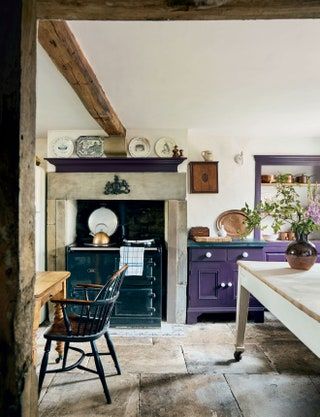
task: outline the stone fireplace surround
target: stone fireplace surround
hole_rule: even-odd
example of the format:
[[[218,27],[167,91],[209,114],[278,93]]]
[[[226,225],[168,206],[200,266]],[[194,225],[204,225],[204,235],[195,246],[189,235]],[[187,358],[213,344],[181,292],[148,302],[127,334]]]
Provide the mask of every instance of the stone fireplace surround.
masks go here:
[[[114,180],[114,173],[55,173],[48,173],[47,196],[47,270],[65,270],[65,246],[75,241],[75,232],[77,200],[156,200],[165,201],[165,237],[168,253],[167,314],[167,321],[171,323],[185,323],[186,314],[187,284],[187,215],[186,192],[186,173],[125,173],[117,172],[120,178],[126,180],[130,187],[130,194],[105,195],[104,190],[106,182]]]

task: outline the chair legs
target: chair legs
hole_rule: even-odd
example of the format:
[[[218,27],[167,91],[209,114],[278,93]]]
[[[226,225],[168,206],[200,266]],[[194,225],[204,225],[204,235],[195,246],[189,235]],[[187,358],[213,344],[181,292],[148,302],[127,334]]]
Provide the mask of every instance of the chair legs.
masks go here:
[[[90,343],[98,375],[101,381],[106,399],[108,404],[111,404],[111,398],[106,381],[105,376],[104,369],[100,357],[99,353],[97,349],[95,341],[91,341]],[[51,349],[51,343],[52,341],[48,339],[45,346],[44,353],[41,364],[39,376],[38,393],[40,395],[43,383],[47,368],[50,349]],[[121,373],[120,369],[113,344],[108,333],[106,333],[105,336],[109,350],[114,362],[115,366],[119,375]],[[70,342],[65,342],[62,368],[63,370],[66,366],[67,359],[69,347]]]
[[[90,342],[95,363],[97,371],[101,381],[105,395],[108,404],[111,404],[111,398],[107,385],[104,372],[103,366],[101,362],[100,356],[96,346],[95,341]]]
[[[70,342],[65,342],[64,347],[63,361],[62,366],[63,370],[66,366],[68,353]]]
[[[107,331],[104,335],[107,343],[108,348],[113,360],[115,366],[117,371],[118,375],[121,375],[121,371],[120,367],[116,354],[113,343],[110,336],[108,332]]]
[[[42,387],[46,371],[47,367],[49,354],[51,347],[51,340],[47,340],[44,351],[45,351],[44,354],[41,365],[39,376],[38,390],[38,394],[40,394]]]

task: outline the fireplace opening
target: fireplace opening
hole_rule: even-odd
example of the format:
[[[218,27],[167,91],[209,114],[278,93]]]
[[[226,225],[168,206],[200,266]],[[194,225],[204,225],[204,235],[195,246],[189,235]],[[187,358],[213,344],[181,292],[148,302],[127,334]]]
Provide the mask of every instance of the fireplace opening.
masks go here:
[[[118,226],[115,232],[111,237],[111,242],[121,244],[123,239],[132,240],[154,239],[158,244],[165,244],[165,228],[164,201],[152,201],[130,200],[119,201],[77,200],[77,207],[76,232],[76,242],[82,244],[91,240],[88,220],[91,213],[98,208],[103,207],[110,209],[115,213],[118,219]]]

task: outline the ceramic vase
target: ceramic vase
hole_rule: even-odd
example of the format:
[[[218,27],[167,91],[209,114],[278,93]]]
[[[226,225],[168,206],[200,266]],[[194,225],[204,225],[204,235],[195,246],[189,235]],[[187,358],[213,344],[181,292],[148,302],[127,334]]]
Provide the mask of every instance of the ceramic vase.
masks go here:
[[[315,247],[308,239],[308,235],[304,234],[296,234],[296,240],[288,245],[285,254],[287,261],[291,268],[301,270],[309,270],[313,265],[316,261],[317,257],[317,251]]]

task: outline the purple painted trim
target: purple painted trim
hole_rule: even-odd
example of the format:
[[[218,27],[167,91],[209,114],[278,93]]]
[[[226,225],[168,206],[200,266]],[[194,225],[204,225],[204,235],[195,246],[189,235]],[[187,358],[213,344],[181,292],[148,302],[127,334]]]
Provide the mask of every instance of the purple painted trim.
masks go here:
[[[309,165],[311,166],[316,165],[320,165],[320,155],[254,155],[255,162],[261,165]]]
[[[255,207],[261,200],[261,171],[263,165],[295,165],[316,166],[320,166],[320,155],[254,155],[255,163],[255,196],[254,201]],[[255,229],[254,234],[254,239],[260,240],[260,230]]]
[[[155,158],[44,158],[50,163],[56,166],[56,172],[135,172],[177,172],[178,165],[188,158],[159,158],[153,157]]]

